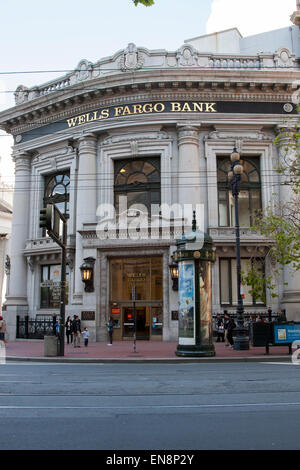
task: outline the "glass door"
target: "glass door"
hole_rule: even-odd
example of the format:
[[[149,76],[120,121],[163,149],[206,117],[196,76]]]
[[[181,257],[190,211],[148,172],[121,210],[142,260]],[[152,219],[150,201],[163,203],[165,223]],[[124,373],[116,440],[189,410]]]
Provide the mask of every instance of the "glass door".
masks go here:
[[[137,339],[144,340],[149,340],[149,322],[147,322],[147,307],[136,306],[136,334]],[[133,338],[134,330],[134,311],[133,307],[124,307],[123,320],[123,338]]]

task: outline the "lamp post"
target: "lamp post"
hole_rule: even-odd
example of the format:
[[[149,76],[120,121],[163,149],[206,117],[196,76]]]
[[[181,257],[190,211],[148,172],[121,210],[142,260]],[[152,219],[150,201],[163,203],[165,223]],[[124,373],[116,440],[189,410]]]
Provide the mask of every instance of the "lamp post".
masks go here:
[[[243,170],[243,167],[240,156],[235,147],[231,156],[231,170],[228,174],[228,178],[232,189],[232,194],[234,198],[235,214],[236,244],[237,281],[237,293],[238,297],[237,314],[237,322],[236,335],[234,343],[234,350],[249,350],[249,339],[247,336],[247,332],[244,326],[244,310],[243,301],[241,293],[241,268],[240,245],[239,209],[239,205],[238,201]]]

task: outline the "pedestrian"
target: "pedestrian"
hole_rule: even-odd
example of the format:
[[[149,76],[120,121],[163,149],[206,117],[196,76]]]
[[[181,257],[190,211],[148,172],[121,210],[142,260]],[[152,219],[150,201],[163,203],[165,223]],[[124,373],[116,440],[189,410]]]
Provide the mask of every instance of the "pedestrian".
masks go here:
[[[109,336],[110,344],[109,342],[108,346],[111,346],[113,342],[113,332],[114,326],[112,317],[110,317],[109,322],[107,324],[107,328]]]
[[[73,342],[74,348],[77,347],[81,348],[80,347],[80,341],[81,329],[81,325],[80,320],[78,316],[74,315],[74,318],[72,322],[72,326]]]
[[[60,336],[60,320],[57,320],[55,324],[55,328],[56,336],[60,337],[58,336]]]
[[[226,310],[224,310],[224,333],[225,347],[226,347],[230,346],[230,344],[227,337],[228,333],[227,326],[229,318],[228,311]]]
[[[66,321],[65,325],[67,340],[67,344],[72,344],[73,335],[72,334],[72,321],[70,316],[69,315]]]
[[[233,332],[236,327],[236,325],[233,319],[227,313],[227,338],[231,348],[233,348],[234,343],[233,338]]]
[[[85,327],[82,333],[82,334],[84,341],[84,346],[87,347],[88,345],[88,341],[90,334],[87,327]]]
[[[262,315],[258,315],[256,322],[264,323],[264,319],[263,319]]]
[[[223,342],[225,341],[225,337],[224,322],[221,316],[218,312],[216,320],[217,338],[216,342]]]
[[[287,321],[286,316],[286,311],[285,309],[281,309],[277,320],[279,322],[277,323],[282,323]]]
[[[6,323],[2,316],[0,316],[0,341],[6,342],[5,341],[6,325]]]
[[[252,341],[253,335],[253,326],[252,326],[255,322],[255,315],[250,315],[249,323],[248,325],[249,341]]]

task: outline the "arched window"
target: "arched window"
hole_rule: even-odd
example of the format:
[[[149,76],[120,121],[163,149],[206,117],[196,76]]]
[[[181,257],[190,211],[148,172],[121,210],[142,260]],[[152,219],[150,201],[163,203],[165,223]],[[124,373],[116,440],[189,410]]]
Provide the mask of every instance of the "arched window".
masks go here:
[[[50,175],[46,177],[45,183],[44,202],[44,206],[47,204],[54,204],[65,217],[69,217],[69,203],[70,181],[70,176],[68,171],[63,173],[59,173],[54,175]]]
[[[255,212],[261,209],[261,184],[259,158],[257,157],[242,158],[243,170],[241,188],[239,195],[239,218],[240,226],[248,227],[252,225]],[[231,163],[228,157],[221,157],[217,159],[218,196],[219,216],[219,226],[235,226],[234,199],[232,195],[231,188],[228,178],[228,173],[231,169]]]
[[[160,206],[160,159],[155,157],[153,158],[143,158],[132,160],[123,160],[115,161],[114,176],[114,189],[115,209],[117,214],[123,211],[123,207],[120,206],[120,196],[127,196],[127,209],[130,209],[130,207],[137,204],[145,206],[150,217],[152,208],[152,214],[153,212],[153,205]]]

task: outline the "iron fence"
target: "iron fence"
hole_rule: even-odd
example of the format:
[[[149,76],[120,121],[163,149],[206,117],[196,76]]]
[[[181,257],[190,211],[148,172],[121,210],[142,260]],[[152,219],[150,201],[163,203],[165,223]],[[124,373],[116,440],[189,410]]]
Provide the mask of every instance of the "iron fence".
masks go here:
[[[51,317],[47,318],[46,317],[41,319],[31,318],[28,316],[23,317],[17,316],[16,334],[16,338],[25,339],[44,339],[44,336],[55,335],[56,333],[55,325],[56,323],[56,316]]]
[[[245,324],[249,326],[250,320],[255,323],[259,318],[259,317],[265,322],[269,322],[278,321],[279,318],[281,314],[278,312],[267,311],[259,312],[257,311],[253,312],[249,311],[245,311],[243,314]],[[220,312],[215,312],[212,314],[213,322],[213,327],[215,330],[217,315],[221,315],[221,318],[224,319],[224,311]],[[237,315],[236,311],[232,312],[227,310],[227,312],[230,316],[232,318],[235,320],[237,319]]]

